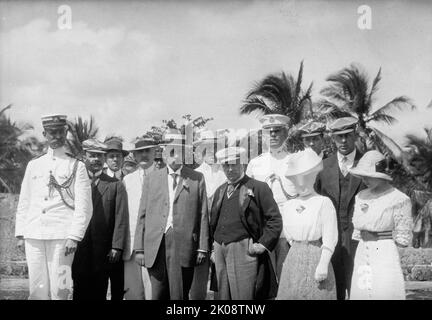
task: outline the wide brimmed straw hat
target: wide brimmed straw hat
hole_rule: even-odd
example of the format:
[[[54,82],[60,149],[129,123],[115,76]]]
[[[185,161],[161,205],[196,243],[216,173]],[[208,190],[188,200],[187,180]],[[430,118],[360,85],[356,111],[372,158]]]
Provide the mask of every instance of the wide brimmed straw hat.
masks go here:
[[[379,152],[375,150],[367,151],[359,161],[356,167],[349,169],[349,172],[355,176],[377,178],[384,179],[392,182],[392,177],[386,173],[385,173],[387,165],[387,161],[384,155]]]
[[[158,145],[158,141],[148,135],[144,135],[144,136],[137,138],[134,142],[134,148],[129,150],[130,152],[142,150],[157,147]]]
[[[288,157],[287,165],[287,169],[285,172],[285,177],[295,176],[305,174],[311,172],[315,169],[321,169],[322,161],[321,157],[314,151],[310,148],[306,148],[304,151],[300,151],[292,154]]]

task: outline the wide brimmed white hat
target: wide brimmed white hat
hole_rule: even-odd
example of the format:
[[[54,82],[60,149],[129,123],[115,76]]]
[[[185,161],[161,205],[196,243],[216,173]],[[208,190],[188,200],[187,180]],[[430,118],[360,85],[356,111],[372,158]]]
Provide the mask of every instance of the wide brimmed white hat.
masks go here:
[[[379,178],[387,180],[392,182],[392,177],[385,173],[386,165],[386,160],[385,156],[378,151],[374,150],[366,152],[363,156],[359,161],[356,167],[349,169],[350,173],[356,176],[362,176],[374,178]]]
[[[288,157],[287,165],[287,169],[285,172],[285,177],[295,176],[305,174],[314,171],[314,169],[318,170],[321,169],[322,164],[322,160],[320,156],[314,151],[310,148],[306,148],[304,151],[300,151],[292,154]]]

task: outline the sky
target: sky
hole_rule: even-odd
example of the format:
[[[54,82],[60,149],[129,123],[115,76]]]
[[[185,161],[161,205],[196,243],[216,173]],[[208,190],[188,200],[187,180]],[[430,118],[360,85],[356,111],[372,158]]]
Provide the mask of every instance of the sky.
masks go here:
[[[187,114],[215,118],[209,124],[209,129],[230,128],[256,128],[260,125],[255,115],[239,115],[239,108],[247,93],[255,83],[270,73],[283,72],[297,74],[300,62],[304,60],[304,87],[314,81],[313,99],[317,99],[327,76],[355,62],[361,63],[372,79],[382,66],[382,78],[373,108],[378,108],[396,96],[405,95],[410,97],[418,107],[416,111],[397,112],[398,123],[392,126],[376,125],[402,145],[406,133],[422,134],[422,128],[432,123],[432,108],[426,108],[432,101],[432,5],[429,1],[291,1],[25,1],[0,1],[0,107],[14,103],[8,114],[15,121],[32,123],[36,136],[41,136],[40,116],[57,112],[67,114],[70,119],[80,116],[86,119],[93,115],[100,130],[101,140],[108,134],[121,134],[127,142],[167,119],[181,120],[181,116]],[[371,8],[371,29],[366,30],[358,28],[358,8],[365,3]],[[59,11],[60,5],[68,5],[71,10],[71,29],[64,29],[64,11]]]

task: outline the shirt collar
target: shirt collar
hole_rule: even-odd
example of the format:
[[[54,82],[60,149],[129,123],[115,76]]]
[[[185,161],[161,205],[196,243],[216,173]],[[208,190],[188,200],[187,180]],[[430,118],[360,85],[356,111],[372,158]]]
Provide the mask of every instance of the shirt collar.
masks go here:
[[[138,169],[141,173],[145,173],[146,175],[153,171],[155,167],[155,165],[153,162],[152,165],[145,169],[140,166],[139,165]]]
[[[88,176],[89,174],[90,179],[97,178],[99,178],[102,173],[102,170],[100,170],[94,173],[90,171],[88,171]]]
[[[52,147],[48,147],[47,154],[50,157],[57,157],[65,155],[66,151],[64,146],[54,149],[50,148]]]
[[[342,159],[345,157],[347,157],[347,162],[349,163],[353,163],[355,158],[356,153],[356,149],[354,149],[350,154],[346,155],[342,155],[341,153],[337,152],[337,154],[338,162],[342,162]]]
[[[183,165],[178,168],[175,172],[174,171],[168,164],[167,166],[168,170],[168,174],[170,174],[170,175],[174,173],[176,173],[174,174],[180,175],[181,171],[183,167]]]
[[[119,170],[115,172],[113,171],[108,167],[106,173],[108,176],[117,178],[121,178],[122,171],[120,170]]]

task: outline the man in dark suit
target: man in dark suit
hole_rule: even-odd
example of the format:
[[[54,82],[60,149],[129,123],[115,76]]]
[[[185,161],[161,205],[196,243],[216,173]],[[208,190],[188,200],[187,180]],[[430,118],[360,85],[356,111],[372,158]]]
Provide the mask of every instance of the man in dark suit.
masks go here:
[[[207,257],[209,246],[209,229],[206,189],[203,175],[183,165],[185,161],[185,152],[192,152],[192,148],[186,145],[184,136],[178,133],[169,132],[164,135],[165,144],[164,157],[168,167],[152,172],[145,178],[138,216],[134,244],[135,258],[136,262],[148,268],[152,290],[152,300],[164,300],[169,299],[176,300],[188,300],[194,272],[194,267],[204,262]]]
[[[127,197],[125,189],[122,183],[102,172],[105,146],[96,140],[85,140],[82,145],[85,152],[85,162],[91,182],[92,188],[93,215],[83,239],[78,245],[72,267],[72,276],[74,284],[73,300],[106,300],[109,280],[111,284],[111,300],[122,300],[124,292],[124,279],[123,262],[121,257],[127,241],[128,217]]]
[[[275,247],[282,231],[282,218],[270,188],[266,183],[248,177],[244,172],[247,161],[245,150],[241,148],[231,147],[217,152],[216,156],[221,164],[228,181],[219,187],[215,192],[211,212],[210,228],[211,236],[214,241],[214,251],[211,256],[215,263],[218,288],[218,298],[222,300],[232,299],[237,300],[267,299],[275,296],[277,291],[277,284],[276,275],[269,254]]]
[[[105,162],[107,167],[103,169],[103,173],[104,173],[110,177],[115,178],[120,181],[122,181],[125,175],[122,170],[124,159],[130,152],[123,150],[123,145],[121,137],[107,137],[103,143],[107,146],[106,149]]]
[[[347,170],[355,167],[362,155],[355,147],[355,142],[357,138],[356,131],[357,119],[350,117],[342,117],[328,124],[328,129],[337,148],[337,152],[323,161],[323,170],[319,173],[316,183],[316,190],[319,194],[329,197],[332,201],[337,212],[339,239],[332,258],[332,262],[335,274],[336,282],[337,296],[338,300],[343,300],[349,295],[353,268],[353,261],[358,242],[352,239],[353,228],[352,219],[356,194],[365,187],[359,177],[352,176]]]

